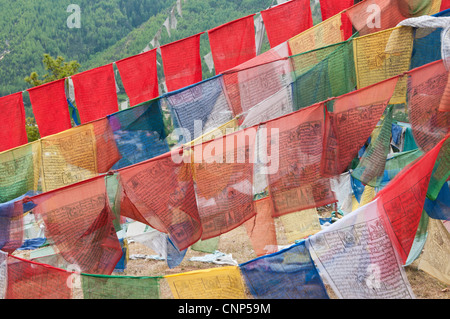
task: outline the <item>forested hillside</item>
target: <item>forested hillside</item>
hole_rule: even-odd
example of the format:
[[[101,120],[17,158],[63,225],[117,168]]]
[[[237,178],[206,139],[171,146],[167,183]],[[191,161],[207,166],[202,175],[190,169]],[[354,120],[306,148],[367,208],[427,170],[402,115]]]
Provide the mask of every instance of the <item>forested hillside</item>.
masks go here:
[[[40,74],[46,73],[42,65],[43,54],[47,53],[54,57],[61,55],[66,61],[77,60],[81,65],[80,71],[98,67],[141,52],[149,43],[161,27],[169,14],[169,10],[176,4],[176,0],[103,0],[99,1],[83,0],[76,1],[81,10],[81,28],[71,28],[67,27],[67,20],[71,13],[65,10],[74,0],[42,0],[38,1],[20,0],[0,0],[0,97],[26,89],[30,86],[23,79],[35,70]],[[162,45],[190,36],[252,13],[257,13],[277,3],[277,0],[182,0],[182,17],[176,13],[177,25],[170,36],[163,27],[160,43]],[[206,32],[201,39],[201,52],[202,56],[210,51]],[[212,75],[204,64],[204,78]],[[262,50],[268,50],[267,40]]]

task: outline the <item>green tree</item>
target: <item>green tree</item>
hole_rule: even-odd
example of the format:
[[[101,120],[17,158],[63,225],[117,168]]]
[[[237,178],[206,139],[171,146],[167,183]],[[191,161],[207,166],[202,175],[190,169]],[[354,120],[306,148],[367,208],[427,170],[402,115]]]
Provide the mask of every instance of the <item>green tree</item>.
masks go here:
[[[40,79],[37,72],[33,72],[23,80],[33,87],[68,77],[77,73],[79,68],[80,68],[80,64],[76,61],[65,62],[63,57],[59,56],[55,58],[48,54],[44,54],[42,62],[47,73]],[[28,140],[30,142],[40,139],[39,131],[34,117],[27,117],[26,122],[26,128]]]
[[[33,72],[23,80],[28,83],[34,87],[37,86],[73,75],[77,73],[81,65],[76,61],[64,62],[65,59],[59,55],[56,59],[48,54],[44,54],[42,62],[44,66],[48,73],[44,75],[42,79],[39,79],[37,72]]]

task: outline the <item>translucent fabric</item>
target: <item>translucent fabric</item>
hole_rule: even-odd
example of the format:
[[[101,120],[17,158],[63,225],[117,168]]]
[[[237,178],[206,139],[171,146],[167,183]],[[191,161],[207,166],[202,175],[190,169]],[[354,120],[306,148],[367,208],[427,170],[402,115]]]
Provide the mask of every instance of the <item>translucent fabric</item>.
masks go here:
[[[0,153],[0,204],[14,199],[30,191],[38,191],[38,186],[39,180],[41,153],[40,141],[31,143]]]
[[[202,81],[202,66],[200,54],[200,37],[202,33],[200,33],[193,36],[161,46],[161,55],[163,64],[165,80],[168,91],[171,92],[188,86],[196,83]]]
[[[302,74],[296,70],[295,75],[295,80],[293,85],[294,105],[294,109],[297,110],[328,99],[329,98],[339,96],[355,90],[356,84],[355,66],[354,64],[352,42],[350,41],[337,46],[331,46],[336,49],[312,67]],[[307,62],[314,57],[320,59],[320,50],[298,55],[292,59]],[[329,51],[330,47],[326,47],[323,51]],[[306,68],[304,65],[299,71]],[[293,64],[299,66],[295,61]]]
[[[198,209],[203,231],[202,240],[212,238],[233,229],[255,215],[253,200],[253,168],[255,149],[256,128],[251,127],[201,144],[197,144],[192,147],[192,159]]]
[[[46,237],[54,248],[56,253],[62,256],[68,264],[77,265],[82,272],[94,274],[111,274],[122,255],[122,250],[113,224],[114,216],[109,205],[104,177],[100,176],[74,185],[38,195],[27,199],[36,205],[33,211],[37,217],[45,223]],[[28,203],[26,198],[23,203]]]
[[[72,290],[67,284],[72,274],[64,270],[52,267],[48,265],[32,262],[9,255],[8,258],[8,276],[6,299],[72,299]]]
[[[76,74],[71,77],[74,85],[75,93],[75,99],[81,122],[81,123],[85,123],[97,120],[118,111],[118,102],[116,90],[116,84],[114,76],[114,72],[112,63],[107,65]]]
[[[425,200],[424,209],[429,216],[434,219],[446,220],[449,221],[450,219],[450,191],[449,186],[447,181],[442,187],[437,196],[435,200],[432,200],[428,198]]]
[[[409,79],[408,84],[408,113],[413,135],[416,143],[424,152],[428,151],[434,147],[440,140],[446,136],[450,123],[450,112],[446,111],[440,111],[441,104],[445,102],[444,95],[448,80],[448,72],[445,67],[443,61],[439,60],[410,71],[408,74]]]
[[[239,266],[248,288],[255,299],[329,299],[327,291],[306,247],[304,241],[274,254],[252,260]]]
[[[81,274],[81,280],[84,299],[160,299],[160,281],[163,277],[143,277],[121,276],[109,276],[101,275]]]
[[[208,31],[208,35],[211,48],[212,57],[213,57],[216,74],[220,74],[227,70],[232,68],[253,58],[256,56],[255,32],[254,19],[254,14],[229,22]]]
[[[413,46],[413,29],[410,27],[397,27],[365,36],[357,37],[353,39],[354,50],[355,68],[357,80],[357,88],[359,89],[407,72],[410,67],[411,57]],[[399,80],[396,90],[389,104],[399,104],[406,103],[407,80],[404,78]]]
[[[41,85],[27,90],[30,100],[37,126],[38,126],[40,137],[44,137],[50,135],[55,134],[68,129],[72,127],[68,104],[65,92],[65,83],[66,79],[63,79]]]
[[[327,130],[325,133],[325,139],[324,158],[322,162],[322,173],[326,176],[337,176],[344,172],[350,165],[353,159],[357,156],[359,151],[364,145],[375,128],[385,110],[397,84],[397,77],[376,84],[341,96],[327,103],[328,110],[327,115]]]
[[[355,178],[359,179],[363,184],[375,187],[380,186],[384,175],[387,157],[390,152],[390,146],[392,126],[392,118],[393,108],[392,106],[388,106],[382,120],[382,124],[377,135],[372,138],[371,142],[363,155],[360,159],[358,166],[353,170],[352,175]]]
[[[244,223],[249,238],[256,256],[260,256],[270,254],[275,252],[278,250],[276,229],[275,226],[275,222],[273,218],[273,205],[271,199],[267,197],[262,199],[255,201],[254,206],[257,214],[252,218]]]
[[[378,193],[376,197],[379,203],[380,216],[384,223],[392,243],[401,259],[402,263],[406,262],[408,256],[414,240],[417,228],[421,218],[430,179],[438,156],[442,146],[446,140],[445,138],[431,150],[419,159],[411,164],[399,173],[389,184]]]
[[[346,11],[344,10],[354,5],[355,0],[342,0],[338,1],[328,0],[320,0],[320,5],[322,21],[325,21],[333,16],[342,12],[341,16],[342,20],[342,29],[346,37],[345,40],[352,35],[352,26],[351,22],[347,16]]]
[[[146,224],[159,231],[168,234],[173,242],[179,250],[184,250],[199,240],[202,235],[202,230],[194,190],[194,185],[190,161],[183,161],[182,150],[176,149],[171,152],[142,163],[119,170],[121,202],[121,215]]]
[[[233,117],[231,107],[226,92],[222,76],[217,76],[186,88],[164,95],[161,102],[163,107],[167,107],[170,111],[173,119],[175,129],[179,136],[179,142],[184,144],[209,132],[230,121]]]
[[[246,299],[244,288],[244,284],[238,267],[234,266],[230,266],[226,267],[221,267],[183,273],[175,275],[168,275],[164,277],[168,283],[172,293],[175,299]]]
[[[113,134],[113,138],[122,158],[114,164],[113,169],[118,169],[144,161],[165,153],[169,151],[169,146],[167,140],[166,130],[163,119],[163,116],[160,104],[159,98],[138,105],[134,107],[118,112],[108,116],[108,122]]]
[[[398,23],[408,18],[426,15],[431,15],[439,12],[440,10],[441,0],[399,0],[371,0],[369,1],[362,1],[346,10],[346,12],[354,27],[361,35],[365,35],[392,28],[398,25]]]
[[[28,141],[25,125],[25,111],[23,101],[23,96],[22,92],[0,97],[0,108],[2,111],[0,117],[0,121],[2,124],[2,129],[0,133],[0,152],[7,150],[26,144]]]
[[[322,231],[305,240],[312,257],[325,281],[329,284],[339,299],[415,299],[414,294],[410,286],[401,262],[398,258],[383,224],[378,215],[378,202],[374,201],[345,216]]]
[[[98,174],[107,172],[120,158],[120,154],[115,141],[112,130],[106,118],[104,118],[93,122],[76,127],[54,135],[48,136],[40,140],[41,144],[42,164],[42,190],[45,192],[69,185],[98,176]]]
[[[115,63],[120,74],[120,77],[129,100],[130,105],[132,107],[155,98],[159,96],[159,90],[157,68],[157,51],[155,49],[149,51],[123,59]]]
[[[437,158],[436,161],[433,172],[431,176],[430,181],[428,188],[427,197],[432,200],[436,200],[442,188],[449,179],[450,175],[450,142],[448,138],[450,134],[447,134],[445,138]]]
[[[309,0],[292,0],[294,1],[289,1],[262,11],[261,12],[270,45],[272,48],[286,41],[313,26],[313,22]]]
[[[298,54],[323,47],[333,44],[341,42],[345,40],[345,34],[341,31],[342,22],[340,12],[332,17],[308,29],[296,36],[288,40],[288,42],[292,55]]]
[[[278,148],[274,150],[275,154],[271,154],[272,158],[277,158],[279,162],[279,169],[272,174],[268,174],[269,192],[274,204],[274,216],[279,216],[297,211],[329,204],[336,201],[328,179],[321,176],[320,169],[322,159],[323,137],[325,131],[324,104],[317,104],[278,119],[270,121],[266,124],[269,134],[267,138],[267,145],[278,144]],[[278,136],[273,134],[279,132]]]

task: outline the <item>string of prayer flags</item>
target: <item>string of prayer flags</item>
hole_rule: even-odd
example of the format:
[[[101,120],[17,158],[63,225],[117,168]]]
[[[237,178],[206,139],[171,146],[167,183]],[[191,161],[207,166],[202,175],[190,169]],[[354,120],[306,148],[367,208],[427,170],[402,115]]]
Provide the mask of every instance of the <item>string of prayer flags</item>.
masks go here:
[[[362,1],[351,7],[345,11],[352,23],[354,28],[358,31],[361,36],[395,27],[402,21],[408,18],[425,15],[432,15],[440,11],[441,0],[426,0],[408,1],[386,0],[372,0],[368,1]]]
[[[81,276],[81,282],[84,299],[160,299],[160,282],[163,277],[145,277],[123,276],[95,275],[82,273]]]
[[[397,85],[398,76],[365,88],[341,96],[327,103],[327,130],[325,134],[324,158],[322,162],[322,173],[326,176],[337,176],[344,172],[349,166],[360,150],[364,145],[377,125],[389,102]]]
[[[122,249],[113,224],[114,216],[109,205],[104,175],[69,187],[61,188],[56,191],[48,192],[29,198],[36,206],[33,211],[44,223],[47,237],[54,247],[57,254],[61,255],[68,264],[77,265],[81,272],[95,274],[111,274],[122,255]]]
[[[342,12],[341,16],[342,22],[342,29],[345,35],[344,39],[348,39],[352,34],[352,29],[353,27],[351,22],[347,15],[346,16],[345,10],[350,7],[354,5],[354,0],[342,0],[338,1],[326,0],[319,0],[320,4],[321,13],[322,21],[324,21]]]
[[[254,14],[229,22],[208,31],[209,40],[215,68],[216,74],[220,74],[255,57],[256,57],[255,31],[254,20]]]
[[[72,290],[69,286],[68,283],[73,273],[44,264],[33,262],[9,255],[7,258],[7,286],[5,299],[72,299]]]
[[[222,75],[214,77],[193,85],[167,94],[162,97],[161,104],[170,110],[173,118],[174,125],[179,135],[179,143],[184,144],[193,140],[211,131],[232,120],[233,116],[229,100],[226,93]]]
[[[345,40],[345,36],[341,29],[342,25],[341,13],[339,13],[334,16],[308,29],[296,36],[288,40],[288,42],[292,55],[294,55],[309,51],[344,41]]]
[[[439,110],[441,103],[444,99],[444,93],[447,85],[449,72],[446,70],[443,60],[438,60],[408,72],[409,81],[408,82],[408,113],[414,139],[419,147],[426,152],[433,148],[439,141],[447,135],[450,122],[450,112]]]
[[[160,104],[161,99],[156,99],[142,103],[134,107],[123,110],[113,114],[107,117],[109,125],[113,133],[113,138],[122,158],[114,164],[113,169],[118,169],[144,161],[165,153],[169,151],[169,146],[166,139],[167,135],[165,129],[162,112]]]
[[[377,194],[375,198],[378,199],[380,214],[390,238],[393,246],[396,250],[402,262],[405,263],[414,240],[417,228],[421,218],[430,179],[438,156],[442,146],[448,138],[447,137],[419,159],[411,164],[400,172],[390,183]]]
[[[349,214],[325,229],[307,239],[306,244],[311,255],[325,281],[329,284],[339,299],[414,299],[415,297],[410,286],[400,260],[397,255],[386,230],[378,215],[378,209],[379,201],[375,200]]]
[[[39,173],[40,171],[41,149],[39,140],[19,147],[0,153],[0,204],[14,199],[30,191],[38,191]]]
[[[256,212],[255,216],[244,223],[244,227],[245,227],[255,253],[258,256],[274,253],[278,250],[276,231],[273,216],[273,205],[271,199],[267,197],[256,201],[255,201],[254,205]]]
[[[148,225],[161,232],[168,234],[171,240],[180,251],[185,249],[199,240],[202,235],[202,230],[195,196],[190,160],[185,160],[181,149],[177,149],[137,165],[119,170],[121,202],[121,215]]]
[[[132,107],[155,98],[159,96],[157,66],[157,53],[156,48],[143,53],[126,58],[116,62],[115,63],[119,72],[125,91],[129,99],[130,106]],[[113,112],[106,114],[108,115]]]
[[[31,104],[38,128],[39,129],[40,137],[43,137],[61,132],[71,128],[72,127],[68,104],[65,92],[65,79],[61,79],[32,88],[27,90],[29,95]]]
[[[226,267],[214,268],[203,270],[195,271],[174,275],[168,275],[164,277],[168,283],[175,299],[247,299],[245,294],[244,287],[239,267],[235,266],[228,266]]]
[[[79,112],[80,119],[82,124],[100,119],[118,111],[118,102],[116,90],[116,84],[114,75],[113,64],[109,64],[104,66],[96,68],[71,76],[74,85],[76,106]]]
[[[202,79],[202,68],[200,52],[200,37],[203,32],[193,36],[161,46],[161,54],[163,65],[165,79],[168,91],[171,92],[191,85],[201,81]]]
[[[0,98],[0,107],[1,111],[0,116],[0,121],[2,124],[2,129],[0,132],[0,152],[14,148],[22,145],[27,144],[28,140],[27,136],[26,127],[25,111],[23,101],[23,96],[22,92],[12,94]]]
[[[309,0],[292,0],[262,11],[261,12],[270,45],[272,48],[288,40],[298,34],[313,26],[312,15]]]
[[[329,299],[326,289],[317,270],[305,245],[305,240],[279,252],[266,256],[261,257],[240,265],[239,266],[247,287],[254,298],[259,299]]]
[[[252,127],[208,141],[204,143],[195,145],[191,148],[194,177],[196,184],[196,194],[198,209],[203,231],[201,240],[216,237],[237,227],[255,215],[253,196],[253,168],[255,149],[256,128]]]
[[[362,88],[401,74],[408,71],[410,67],[412,48],[413,50],[413,29],[410,27],[397,27],[365,36],[353,38],[355,67],[357,79],[357,89]],[[399,82],[390,104],[402,104],[406,103],[407,78],[403,77]]]
[[[325,130],[324,113],[324,103],[314,105],[275,120],[266,123],[268,133],[267,146],[276,143],[279,147],[273,150],[272,158],[278,158],[278,171],[268,175],[270,195],[274,203],[274,217],[282,216],[281,215],[315,207],[327,205],[336,201],[328,179],[321,176],[320,169],[323,147],[323,138]],[[275,131],[280,133],[275,135]]]

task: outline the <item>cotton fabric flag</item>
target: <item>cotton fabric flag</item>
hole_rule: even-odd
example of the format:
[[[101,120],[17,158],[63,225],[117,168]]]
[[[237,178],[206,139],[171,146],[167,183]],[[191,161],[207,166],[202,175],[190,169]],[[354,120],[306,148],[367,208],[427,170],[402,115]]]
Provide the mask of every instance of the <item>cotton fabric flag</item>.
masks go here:
[[[324,109],[324,104],[317,104],[266,123],[268,133],[267,144],[278,143],[278,147],[271,156],[279,160],[279,168],[277,172],[268,175],[269,187],[269,192],[274,204],[274,216],[278,216],[315,207],[327,205],[336,201],[332,192],[329,179],[321,177],[320,168],[322,159],[323,139],[325,130]],[[279,142],[276,136],[273,132],[278,131]]]
[[[132,107],[155,98],[159,96],[157,66],[157,53],[155,48],[146,52],[123,59],[115,62],[126,93],[129,98],[131,108]],[[107,116],[113,112],[106,114]]]
[[[25,111],[23,101],[23,96],[22,92],[0,97],[0,111],[1,109],[0,121],[2,124],[2,129],[0,133],[0,152],[7,150],[26,144],[28,141],[26,130]]]
[[[416,0],[412,1],[384,0],[372,0],[368,1],[362,1],[346,10],[346,12],[354,27],[359,33],[361,36],[395,27],[402,21],[408,18],[426,15],[431,15],[439,12],[440,10],[441,0]]]
[[[72,127],[68,104],[65,92],[65,83],[66,79],[61,79],[26,90],[29,94],[31,104],[38,128],[39,129],[40,137],[43,137],[61,132]]]
[[[342,0],[338,1],[326,0],[320,0],[320,5],[322,21],[324,21],[333,16],[342,12],[341,16],[342,22],[342,28],[345,35],[345,39],[348,39],[352,34],[352,24],[345,12],[345,8],[346,9],[354,5],[354,0]]]
[[[333,44],[341,42],[345,40],[345,36],[341,29],[342,24],[341,13],[339,13],[334,16],[308,29],[296,36],[288,40],[289,47],[293,56],[294,55],[298,54],[323,47]]]
[[[167,135],[160,103],[162,101],[158,98],[113,114],[107,117],[109,125],[113,134],[113,139],[120,153],[121,159],[114,164],[113,169],[118,169],[145,161],[165,153],[169,151],[169,146],[167,140]]]
[[[118,104],[113,66],[112,63],[104,66],[92,69],[72,76],[72,78],[74,85],[76,106],[79,112],[81,123],[85,123],[100,119],[118,111]]]
[[[165,79],[168,91],[171,92],[191,85],[201,81],[202,79],[202,67],[200,53],[200,37],[202,33],[200,33],[193,36],[161,46],[161,54],[163,65]]]
[[[226,267],[222,267],[177,274],[178,275],[168,275],[164,277],[168,283],[172,293],[175,299],[247,299],[244,290],[244,286],[238,266],[228,266]]]
[[[284,233],[288,242],[289,243],[293,243],[298,240],[301,240],[318,232],[322,229],[321,226],[318,212],[316,208],[312,208],[280,216],[280,220],[284,227]]]
[[[238,65],[247,61],[256,56],[255,32],[254,21],[254,14],[229,22],[208,31],[210,45],[215,67],[216,74],[219,74]]]
[[[354,48],[355,67],[357,79],[357,89],[362,88],[401,74],[408,71],[410,67],[413,44],[413,29],[410,27],[397,27],[365,36],[357,37],[353,40]],[[401,78],[399,82],[390,104],[401,104],[406,102],[407,78]]]
[[[291,0],[277,6],[261,11],[262,16],[270,45],[272,48],[288,40],[298,34],[313,26],[313,22],[309,0]]]
[[[29,261],[10,255],[8,258],[7,275],[8,279],[7,288],[6,299],[72,299],[72,291],[67,284],[73,273],[47,265]]]
[[[0,203],[6,202],[23,195],[29,191],[38,191],[38,185],[41,167],[41,152],[40,141],[36,141],[19,147],[0,153]]]
[[[199,240],[202,235],[202,230],[194,190],[194,184],[189,160],[184,162],[182,150],[178,148],[170,152],[133,166],[119,170],[121,202],[121,215],[146,224],[159,231],[169,235],[171,240],[180,251],[184,250]]]
[[[403,263],[405,263],[413,243],[417,228],[419,224],[423,209],[430,179],[438,156],[442,146],[448,138],[446,138],[418,160],[411,164],[400,173],[384,188],[377,194],[376,198],[379,202],[380,216],[384,223],[393,245],[398,253]]]
[[[8,254],[0,250],[0,300],[5,299],[7,288],[7,276],[8,268],[7,270],[8,264]]]
[[[240,265],[239,267],[252,296],[256,299],[329,299],[326,289],[306,247],[304,241],[299,243],[288,248],[273,254],[255,259]]]
[[[113,224],[114,216],[110,207],[104,177],[100,176],[95,178],[53,191],[45,193],[29,198],[36,206],[33,211],[45,224],[46,234],[58,254],[62,256],[67,263],[78,265],[81,272],[95,274],[111,274],[122,255],[122,250]]]
[[[202,240],[216,237],[237,227],[255,215],[253,196],[253,169],[256,132],[256,128],[249,128],[214,139],[192,147],[192,163],[196,187],[196,194],[198,209],[203,231]]]
[[[414,299],[415,297],[409,283],[401,262],[378,215],[378,202],[374,201],[347,215],[324,230],[308,238],[306,243],[313,260],[318,266],[320,273],[331,287],[339,299]]]
[[[160,282],[163,277],[144,277],[122,276],[90,275],[92,274],[81,274],[81,281],[84,299],[160,299]]]

